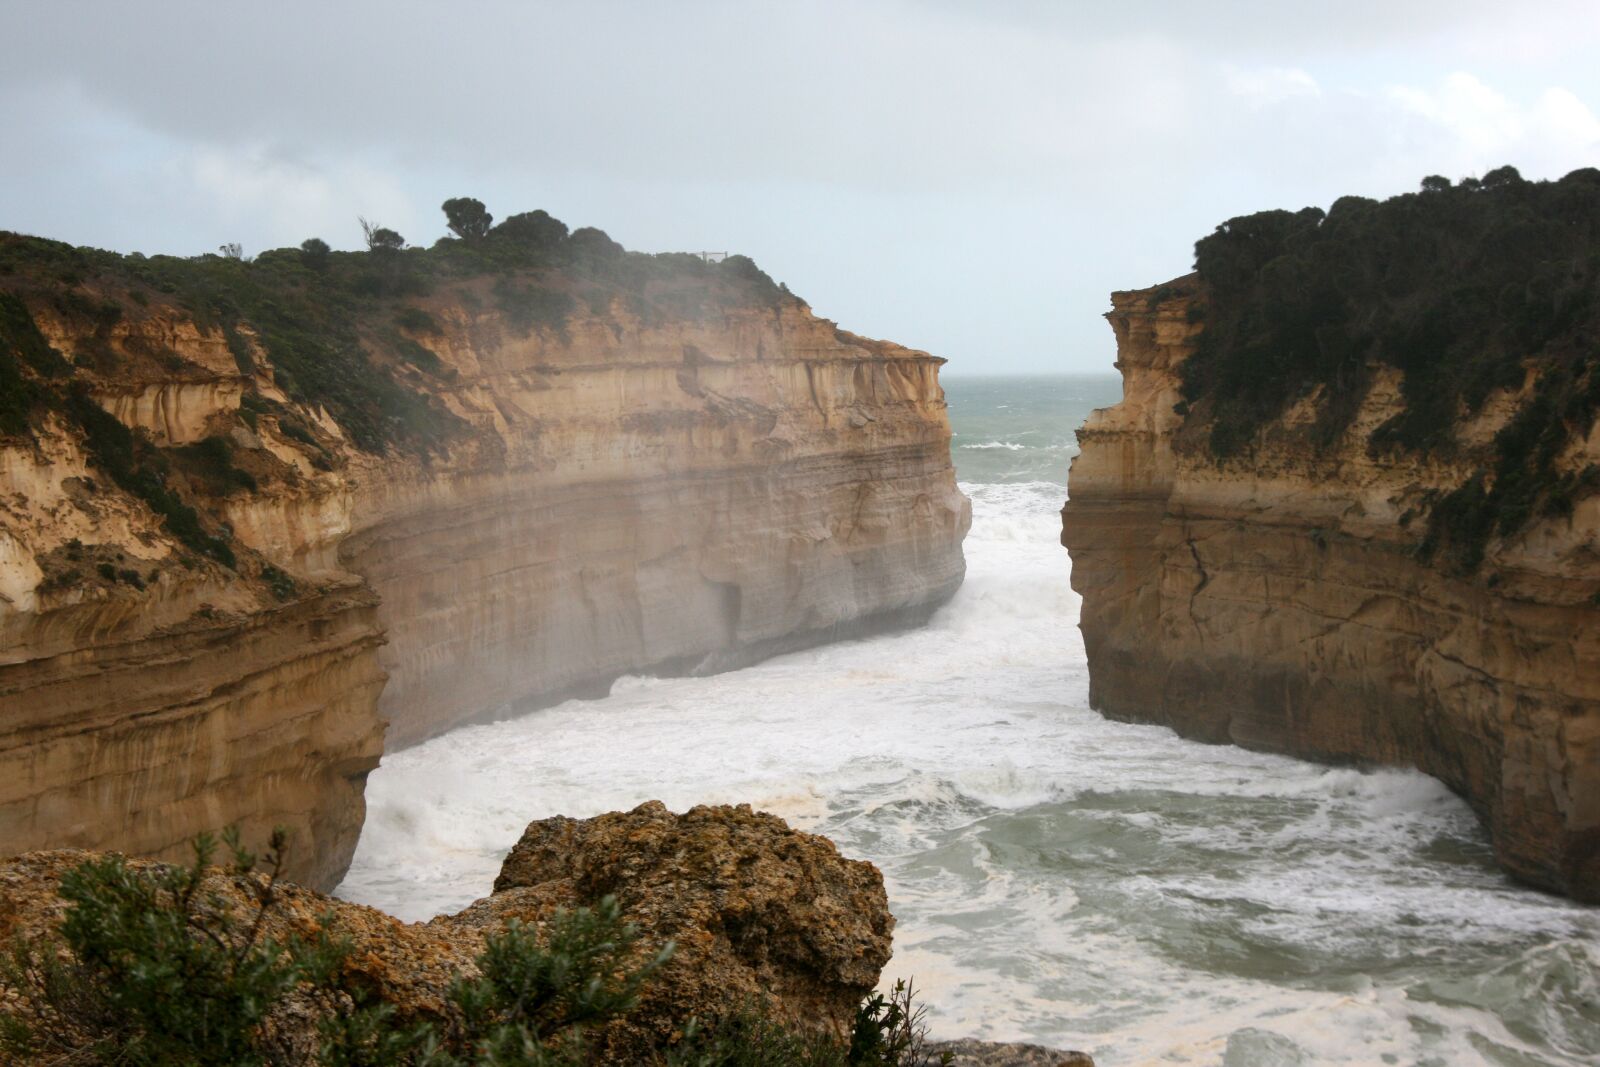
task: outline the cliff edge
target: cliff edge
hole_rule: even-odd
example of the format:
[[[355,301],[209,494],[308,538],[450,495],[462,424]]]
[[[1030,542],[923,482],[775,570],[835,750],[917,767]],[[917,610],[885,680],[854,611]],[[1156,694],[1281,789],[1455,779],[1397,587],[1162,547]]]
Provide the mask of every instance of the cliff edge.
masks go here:
[[[319,241],[255,258],[124,256],[11,234],[0,239],[0,852],[71,846],[179,858],[195,833],[237,822],[250,838],[283,824],[296,833],[292,879],[325,888],[342,878],[362,823],[362,782],[383,751],[507,709],[599,690],[629,671],[711,671],[858,630],[917,621],[958,588],[970,506],[955,486],[937,357],[841,331],[740,256],[715,265],[691,256],[630,254],[604,236],[529,212],[475,237],[410,250],[380,243],[367,253],[332,253]]]
[[[1113,294],[1111,313],[1125,398],[1084,423],[1062,519],[1097,708],[1114,717],[1167,724],[1187,736],[1315,758],[1409,765],[1442,779],[1480,813],[1506,871],[1527,882],[1585,900],[1600,900],[1600,358],[1600,171],[1580,171],[1556,183],[1530,183],[1505,168],[1463,186],[1429,178],[1422,192],[1383,203],[1345,198],[1329,211],[1277,212],[1233,220],[1197,246],[1198,273],[1152,289]]]

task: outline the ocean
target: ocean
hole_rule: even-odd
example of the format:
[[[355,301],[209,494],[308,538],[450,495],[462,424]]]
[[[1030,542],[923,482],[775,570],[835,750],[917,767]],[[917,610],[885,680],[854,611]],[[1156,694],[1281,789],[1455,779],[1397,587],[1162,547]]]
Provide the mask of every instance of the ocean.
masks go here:
[[[1101,1065],[1571,1065],[1600,1063],[1600,911],[1515,885],[1496,869],[1484,834],[1466,805],[1433,779],[1413,771],[1332,767],[1180,739],[1164,728],[1108,722],[1087,707],[1087,671],[1058,519],[1077,424],[1121,394],[1116,377],[946,378],[958,475],[975,508],[964,588],[924,628],[816,648],[713,677],[619,679],[609,695],[459,730],[388,756],[367,783],[368,819],[341,896],[414,920],[457,909],[488,892],[502,858],[528,821],[557,814],[582,817],[658,798],[677,811],[697,803],[750,803],[833,839],[846,855],[870,859],[883,870],[898,926],[886,981],[914,977],[934,1036],[1022,1040],[1092,1052]]]

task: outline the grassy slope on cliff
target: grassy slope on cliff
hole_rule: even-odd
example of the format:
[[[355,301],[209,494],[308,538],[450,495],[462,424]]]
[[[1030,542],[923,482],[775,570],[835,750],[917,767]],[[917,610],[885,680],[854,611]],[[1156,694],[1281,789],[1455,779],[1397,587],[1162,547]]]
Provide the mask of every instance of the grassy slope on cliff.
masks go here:
[[[1573,436],[1587,434],[1600,407],[1600,169],[1577,170],[1557,182],[1528,182],[1507,166],[1476,180],[1424,179],[1421,192],[1380,201],[1345,196],[1329,208],[1265,212],[1229,220],[1196,244],[1196,267],[1210,297],[1197,351],[1183,366],[1185,417],[1206,429],[1211,453],[1220,459],[1244,455],[1256,444],[1257,432],[1294,402],[1321,389],[1314,435],[1318,445],[1330,445],[1348,428],[1378,364],[1402,370],[1404,410],[1372,435],[1371,448],[1444,455],[1456,447],[1454,430],[1498,388],[1518,389],[1530,368],[1538,376],[1533,396],[1495,439],[1487,473],[1435,502],[1424,552],[1444,548],[1467,570],[1477,567],[1489,537],[1512,535],[1537,515],[1570,513],[1574,499],[1600,487],[1600,471],[1557,472],[1554,461]]]
[[[693,255],[629,253],[596,228],[569,229],[543,211],[520,214],[463,238],[444,238],[429,248],[404,248],[399,236],[383,229],[369,252],[333,252],[319,239],[245,260],[234,254],[192,257],[125,255],[11,233],[0,233],[0,439],[29,440],[49,416],[77,430],[94,465],[120,488],[145,502],[188,550],[228,567],[238,566],[227,529],[207,513],[207,497],[256,487],[258,478],[292,472],[244,469],[245,461],[270,465],[270,459],[236,454],[224,428],[196,446],[163,447],[104,413],[94,399],[105,386],[208,378],[208,373],[118,325],[172,311],[228,343],[245,389],[237,422],[253,430],[258,416],[271,414],[280,432],[300,442],[323,468],[339,461],[308,415],[321,408],[356,448],[373,453],[436,454],[469,429],[440,403],[430,387],[447,388],[453,374],[420,339],[439,329],[425,302],[496,313],[509,333],[565,339],[569,315],[582,312],[608,320],[625,313],[645,323],[702,317],[730,307],[778,307],[799,301],[742,255],[710,264]],[[43,312],[61,320],[80,341],[73,352],[56,352],[35,321]],[[264,394],[254,374],[257,352],[264,352],[289,406]]]

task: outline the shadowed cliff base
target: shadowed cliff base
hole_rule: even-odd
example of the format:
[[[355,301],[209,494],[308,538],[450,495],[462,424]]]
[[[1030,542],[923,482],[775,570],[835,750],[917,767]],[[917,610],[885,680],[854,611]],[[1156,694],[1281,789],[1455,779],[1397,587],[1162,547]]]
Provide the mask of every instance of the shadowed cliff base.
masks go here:
[[[1109,319],[1117,336],[1125,398],[1084,423],[1063,515],[1063,542],[1071,551],[1095,707],[1118,718],[1166,723],[1185,735],[1324,759],[1409,764],[1436,776],[1464,796],[1484,820],[1500,861],[1515,878],[1585,900],[1600,900],[1600,435],[1594,433],[1600,398],[1600,172],[1579,171],[1557,183],[1527,183],[1506,167],[1467,186],[1431,179],[1412,196],[1233,219],[1197,246],[1198,273],[1149,290],[1114,294]],[[1399,238],[1416,256],[1389,258]]]
[[[804,641],[932,609],[960,585],[969,506],[955,486],[937,357],[840,331],[745,259],[629,253],[603,235],[534,212],[418,250],[378,232],[368,253],[333,253],[318,241],[244,258],[122,255],[0,234],[0,441],[0,581],[0,709],[12,726],[0,733],[0,838],[11,851],[47,846],[110,847],[176,859],[193,833],[235,822],[255,837],[286,821],[304,834],[290,876],[326,888],[342,876],[361,825],[361,782],[385,745],[411,743],[515,702],[536,701],[658,665],[747,660]]]

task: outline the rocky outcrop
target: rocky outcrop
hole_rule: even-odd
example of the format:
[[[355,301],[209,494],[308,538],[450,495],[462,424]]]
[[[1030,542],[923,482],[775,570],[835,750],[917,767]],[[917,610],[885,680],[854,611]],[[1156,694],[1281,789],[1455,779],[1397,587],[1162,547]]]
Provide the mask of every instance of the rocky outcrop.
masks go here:
[[[589,287],[537,323],[511,313],[522,276],[577,289],[561,272],[453,275],[401,300],[360,295],[392,277],[354,273],[346,290],[294,261],[184,266],[203,286],[278,285],[254,306],[267,326],[182,305],[136,261],[76,252],[72,289],[7,245],[0,304],[0,402],[32,404],[26,431],[0,432],[0,853],[67,845],[179,858],[194,833],[242,821],[248,830],[283,822],[300,832],[291,877],[326,888],[340,879],[360,830],[362,781],[384,747],[412,743],[474,718],[604,688],[624,672],[719,670],[798,645],[922,618],[960,585],[969,506],[955,486],[936,357],[843,332],[773,285],[702,267],[625,291]],[[335,295],[288,316],[281,306],[320,285]],[[56,245],[17,238],[27,256],[66,255]],[[337,344],[304,328],[311,314],[326,314]],[[231,308],[256,290],[238,288],[215,306]]]
[[[791,830],[777,817],[742,806],[700,806],[676,816],[656,801],[629,811],[583,820],[553,818],[532,823],[506,858],[490,896],[449,921],[490,928],[507,918],[546,914],[553,906],[587,904],[614,894],[650,944],[674,943],[677,949],[630,1021],[631,1041],[646,1046],[666,1041],[689,1015],[710,1020],[756,1006],[789,1025],[841,1038],[849,1035],[858,1003],[872,990],[889,958],[893,925],[880,873],[870,863],[842,859],[828,839]]]
[[[788,1027],[837,1039],[848,1036],[859,1000],[871,992],[890,953],[892,923],[880,873],[870,863],[842,858],[827,839],[790,830],[780,819],[742,806],[697,807],[678,817],[653,801],[627,813],[613,813],[582,821],[558,818],[533,823],[507,858],[492,895],[457,914],[418,924],[404,924],[378,911],[287,885],[267,919],[269,938],[310,937],[326,922],[350,943],[344,965],[346,984],[370,991],[396,1008],[400,1022],[448,1020],[448,985],[459,976],[473,976],[487,937],[513,918],[537,930],[558,908],[595,905],[615,893],[650,954],[671,939],[678,947],[668,965],[652,979],[636,1008],[602,1035],[611,1062],[632,1062],[638,1053],[674,1041],[692,1016],[708,1023],[758,1007]],[[85,853],[57,851],[30,854],[0,865],[0,939],[49,937],[65,910],[56,890],[62,875],[85,858]],[[244,877],[216,871],[204,888],[236,903],[239,915],[253,914]],[[310,1031],[315,1020],[291,1015],[280,1023]]]
[[[1454,430],[1457,447],[1429,454],[1370,448],[1373,431],[1393,418],[1401,404],[1399,371],[1374,364],[1358,411],[1335,443],[1326,445],[1307,432],[1321,393],[1311,394],[1259,429],[1253,451],[1224,460],[1211,454],[1180,399],[1179,366],[1192,355],[1205,320],[1206,291],[1192,276],[1153,290],[1115,293],[1108,318],[1116,334],[1125,398],[1084,423],[1063,515],[1063,544],[1070,550],[1095,707],[1114,717],[1167,724],[1188,736],[1317,758],[1411,765],[1444,780],[1481,814],[1505,869],[1531,883],[1589,900],[1600,900],[1600,497],[1581,498],[1570,514],[1544,513],[1514,535],[1492,540],[1481,568],[1469,573],[1420,551],[1428,506],[1479,475],[1486,444],[1532,394],[1536,367],[1520,389],[1500,389]],[[1581,471],[1600,460],[1600,433],[1590,433],[1558,457],[1562,470]]]

